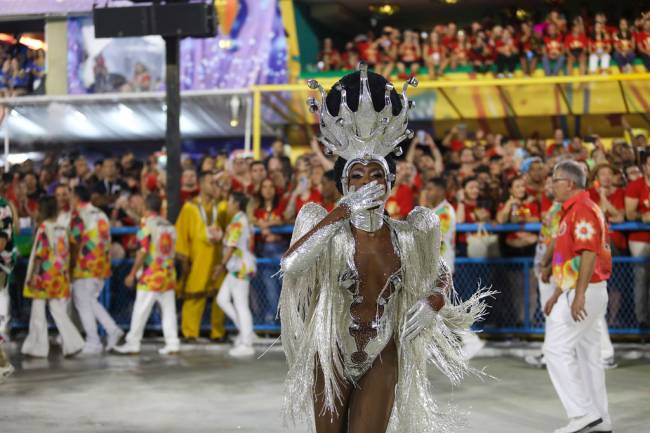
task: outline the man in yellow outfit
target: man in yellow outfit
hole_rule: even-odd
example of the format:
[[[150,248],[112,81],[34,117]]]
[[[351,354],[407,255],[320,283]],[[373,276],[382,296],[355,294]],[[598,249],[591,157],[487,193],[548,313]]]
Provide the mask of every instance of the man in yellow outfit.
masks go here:
[[[207,299],[213,299],[224,277],[212,281],[212,268],[221,261],[221,241],[223,230],[228,222],[225,212],[220,212],[217,201],[220,194],[216,176],[211,172],[201,172],[199,176],[200,191],[199,196],[185,203],[176,222],[177,239],[176,246],[176,253],[181,263],[181,281],[179,285],[180,295],[183,299],[181,331],[186,339],[196,339],[199,335],[201,323]],[[212,301],[211,328],[210,339],[221,340],[225,339],[224,312]]]

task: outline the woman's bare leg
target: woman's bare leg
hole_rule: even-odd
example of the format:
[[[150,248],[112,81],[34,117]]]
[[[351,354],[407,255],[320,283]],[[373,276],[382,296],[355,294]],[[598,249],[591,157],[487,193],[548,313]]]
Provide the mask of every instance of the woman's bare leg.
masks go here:
[[[398,379],[398,357],[397,350],[394,340],[391,340],[373,364],[369,371],[359,380],[358,387],[352,390],[349,406],[349,428],[348,433],[384,433],[387,429],[394,402],[395,390]]]
[[[342,397],[341,402],[336,402],[336,415],[329,412],[323,413],[325,383],[323,373],[319,361],[316,360],[315,370],[316,380],[314,399],[314,408],[316,429],[316,433],[347,433],[348,414],[350,393],[351,388],[350,384],[342,380],[338,381],[342,391]]]

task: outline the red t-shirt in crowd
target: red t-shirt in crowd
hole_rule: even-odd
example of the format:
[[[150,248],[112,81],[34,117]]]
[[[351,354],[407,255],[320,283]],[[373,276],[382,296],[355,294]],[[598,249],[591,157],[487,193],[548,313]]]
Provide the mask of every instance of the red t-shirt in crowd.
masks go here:
[[[415,206],[415,197],[413,189],[409,186],[405,184],[402,184],[393,190],[391,195],[386,202],[385,209],[392,218],[399,219],[404,219]]]
[[[322,196],[320,192],[317,188],[311,188],[310,194],[306,200],[303,200],[300,196],[296,198],[296,215],[306,203],[314,202],[315,203],[322,204]]]
[[[625,191],[621,188],[616,188],[611,194],[607,196],[608,201],[618,210],[625,212]],[[622,250],[627,249],[627,241],[624,233],[617,231],[610,231],[609,233],[611,242],[618,248]],[[590,198],[594,203],[599,204],[600,202],[600,195],[596,188],[590,188],[589,190]],[[610,221],[605,214],[607,220]]]
[[[198,188],[197,188],[193,190],[185,190],[181,189],[180,193],[181,199],[181,204],[183,204],[187,201],[197,196],[199,192]]]
[[[562,54],[563,41],[561,35],[557,35],[553,37],[547,35],[544,38],[544,45],[546,49],[546,52],[549,57],[554,58]]]
[[[535,217],[541,221],[541,214],[540,205],[538,201],[533,199],[525,202],[520,206],[515,207],[511,210],[511,214],[510,218],[517,216],[521,219],[526,219],[531,217]],[[511,240],[519,238],[523,232],[508,232],[505,237],[507,240]],[[500,203],[498,207],[498,211],[501,211],[505,205],[505,203]],[[521,223],[525,223],[527,221],[521,221]]]
[[[242,192],[253,195],[255,187],[252,181],[249,185],[245,186],[236,177],[232,176],[231,179],[231,190],[234,192]]]
[[[565,202],[562,206],[563,216],[555,240],[555,248],[552,261],[553,277],[557,285],[563,290],[575,289],[578,279],[581,258],[580,256],[583,251],[593,251],[596,255],[595,269],[589,282],[596,283],[609,279],[612,268],[612,261],[607,228],[604,215],[598,206],[590,199],[587,190],[577,194]]]
[[[645,49],[646,51],[650,50],[650,33],[647,33],[642,31],[640,32],[635,32],[634,34],[634,38],[636,43],[637,49],[642,50],[640,49]]]
[[[637,212],[641,215],[650,211],[650,187],[643,176],[642,177],[633,182],[629,183],[625,191],[625,197],[639,200],[638,201]],[[646,232],[631,232],[629,235],[629,241],[645,242],[650,243],[650,232],[644,231]]]
[[[569,50],[586,50],[588,46],[588,41],[587,37],[583,34],[575,35],[571,33],[566,36],[564,41],[565,47]]]
[[[543,194],[541,200],[541,213],[544,214],[551,208],[554,202],[555,201],[545,194]]]
[[[470,224],[479,222],[478,221],[475,216],[475,211],[481,208],[477,205],[468,203],[465,201],[463,201],[465,209],[465,219],[464,223]],[[463,232],[457,232],[457,243],[466,243],[467,239],[467,233]],[[458,214],[459,203],[455,203],[454,206],[456,213]]]

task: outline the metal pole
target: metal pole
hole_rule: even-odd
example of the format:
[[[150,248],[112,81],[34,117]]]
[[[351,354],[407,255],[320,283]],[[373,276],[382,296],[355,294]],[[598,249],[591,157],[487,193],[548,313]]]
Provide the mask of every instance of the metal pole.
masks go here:
[[[174,223],[180,211],[181,146],[180,116],[181,112],[181,103],[179,83],[180,68],[179,67],[179,60],[180,42],[178,37],[165,37],[166,47],[166,91],[167,117],[166,138],[165,142],[167,159],[167,164],[166,168],[167,176],[167,183],[168,219]]]
[[[9,158],[8,160],[10,149],[10,144],[9,127],[8,123],[11,112],[11,108],[4,108],[5,112],[3,117],[4,117],[3,121],[4,137],[4,169],[5,173],[9,173]]]
[[[246,101],[246,110],[245,117],[246,115],[245,124],[245,151],[249,152],[251,150],[251,146],[252,110],[253,100],[252,95],[248,94],[245,99]]]
[[[255,159],[261,159],[261,134],[262,130],[261,123],[261,93],[259,89],[254,89],[253,94],[253,150]]]

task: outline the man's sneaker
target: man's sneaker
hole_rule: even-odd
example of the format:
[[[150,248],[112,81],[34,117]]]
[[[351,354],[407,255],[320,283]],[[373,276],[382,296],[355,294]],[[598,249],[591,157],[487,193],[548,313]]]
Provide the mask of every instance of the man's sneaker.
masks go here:
[[[228,352],[230,356],[235,357],[249,357],[254,356],[255,352],[255,351],[252,346],[242,345],[238,345],[233,348]]]
[[[534,367],[538,368],[542,368],[542,369],[546,367],[546,362],[543,354],[539,354],[537,355],[527,355],[524,359],[527,364]]]
[[[615,361],[614,357],[610,357],[602,360],[603,365],[604,369],[608,370],[609,369],[614,369],[618,367],[618,365]]]
[[[0,368],[0,383],[3,383],[8,377],[12,375],[14,371],[14,367],[10,364],[7,364],[1,367]]]
[[[179,347],[177,346],[165,346],[157,351],[161,355],[177,355],[179,352]]]
[[[116,346],[112,348],[113,351],[121,354],[132,355],[139,354],[140,352],[140,345],[134,344],[128,342],[120,346]]]
[[[603,422],[593,427],[588,428],[585,433],[613,433],[613,429],[610,421],[603,421]]]
[[[570,422],[565,426],[561,428],[554,431],[554,433],[579,433],[588,428],[592,428],[602,424],[602,418],[598,415],[586,415],[581,417],[571,418]]]
[[[94,344],[90,344],[86,343],[83,348],[81,352],[82,357],[83,356],[92,356],[101,354],[103,351],[103,346],[100,344],[96,345]]]
[[[475,357],[484,347],[486,343],[482,340],[477,337],[475,338],[470,338],[468,342],[467,340],[461,349],[464,360],[468,361]]]
[[[124,333],[120,328],[116,328],[116,330],[108,335],[107,339],[106,348],[107,351],[111,351],[119,342],[124,335]]]

